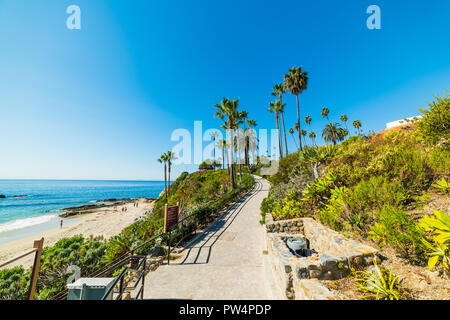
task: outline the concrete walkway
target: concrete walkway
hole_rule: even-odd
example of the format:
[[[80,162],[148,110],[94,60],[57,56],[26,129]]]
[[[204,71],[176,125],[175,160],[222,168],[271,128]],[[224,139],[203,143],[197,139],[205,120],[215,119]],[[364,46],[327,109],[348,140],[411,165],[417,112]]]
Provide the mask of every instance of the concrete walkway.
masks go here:
[[[263,264],[263,228],[259,223],[261,202],[268,194],[269,185],[267,181],[255,176],[256,185],[252,191],[231,206],[203,231],[199,233],[184,251],[181,257],[167,265],[162,265],[155,271],[148,274],[145,279],[144,299],[211,299],[215,300],[228,299],[253,299],[257,300],[272,299]]]

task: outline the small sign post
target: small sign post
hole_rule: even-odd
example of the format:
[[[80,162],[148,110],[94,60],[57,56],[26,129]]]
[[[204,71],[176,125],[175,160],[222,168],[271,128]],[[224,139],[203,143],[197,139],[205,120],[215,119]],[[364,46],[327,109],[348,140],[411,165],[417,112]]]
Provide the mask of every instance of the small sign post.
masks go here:
[[[168,233],[168,255],[167,260],[168,258],[168,264],[170,264],[170,251],[171,232],[173,229],[173,227],[177,225],[179,216],[179,203],[175,206],[169,207],[167,203],[165,205],[164,226],[164,233]]]
[[[165,206],[164,227],[164,232],[166,233],[172,231],[172,228],[178,223],[179,207],[177,202],[177,206],[175,206],[169,207],[166,203]]]

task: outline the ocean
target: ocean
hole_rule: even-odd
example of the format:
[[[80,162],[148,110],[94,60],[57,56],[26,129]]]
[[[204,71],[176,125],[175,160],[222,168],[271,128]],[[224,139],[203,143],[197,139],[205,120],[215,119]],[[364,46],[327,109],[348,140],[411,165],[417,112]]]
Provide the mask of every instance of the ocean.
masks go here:
[[[115,198],[157,197],[164,188],[164,181],[86,181],[64,180],[0,180],[0,195],[6,195],[5,199],[0,199],[0,243],[15,240],[23,236],[39,232],[49,228],[58,226],[60,210],[64,208],[89,204],[94,201]],[[12,198],[14,196],[21,196],[28,195],[28,197]]]

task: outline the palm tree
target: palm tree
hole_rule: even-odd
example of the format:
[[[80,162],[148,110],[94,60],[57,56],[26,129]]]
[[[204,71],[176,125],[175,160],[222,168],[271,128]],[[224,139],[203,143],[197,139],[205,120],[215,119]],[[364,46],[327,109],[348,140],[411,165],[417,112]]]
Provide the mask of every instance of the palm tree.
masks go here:
[[[283,158],[280,135],[279,124],[279,116],[280,110],[283,110],[284,105],[282,105],[280,101],[276,101],[278,102],[270,102],[270,107],[269,105],[268,111],[270,111],[270,113],[275,113],[276,123],[278,135],[279,149],[280,155],[280,159]]]
[[[309,137],[312,141],[313,145],[316,145],[315,141],[316,135],[312,130],[309,134]]]
[[[248,145],[247,152],[248,152],[250,148],[252,150],[252,154],[253,160],[255,163],[255,165],[257,161],[255,153],[257,144],[256,138],[253,133],[253,128],[257,126],[256,120],[250,119],[246,121],[249,126],[250,130],[250,136],[248,140]]]
[[[217,147],[219,147],[222,151],[222,161],[223,163],[222,168],[224,171],[225,167],[225,149],[227,145],[226,146],[226,141],[225,139],[221,139],[217,141]]]
[[[361,121],[357,120],[356,119],[353,123],[353,127],[356,129],[357,129],[359,136],[360,134],[360,129],[362,126],[362,125]]]
[[[345,129],[340,128],[340,125],[337,123],[331,124],[331,123],[326,125],[324,129],[323,128],[322,136],[326,142],[332,141],[334,146],[335,145],[336,145],[338,141],[343,141],[345,137]]]
[[[215,141],[216,137],[218,134],[218,132],[216,131],[212,131],[210,135],[213,139],[213,147],[214,145],[213,154],[214,162],[215,164],[216,155],[215,153],[216,149],[216,145]]]
[[[311,126],[312,119],[311,116],[309,116],[309,115],[305,117],[305,123],[309,126],[310,130],[311,131],[312,131]]]
[[[248,116],[248,112],[244,110],[240,112],[241,119],[243,120],[244,130],[243,128],[244,136],[244,165],[248,165],[247,152],[246,133],[246,124]]]
[[[239,167],[240,182],[241,180],[242,182],[242,174],[241,157],[242,151],[241,144],[240,131],[239,124],[245,124],[244,116],[247,117],[248,115],[246,111],[239,112],[236,107],[236,112],[235,116],[234,127],[236,131],[236,150],[237,160]]]
[[[343,114],[340,119],[345,125],[346,129],[348,130],[347,124],[348,118],[348,116],[344,114]]]
[[[168,151],[166,154],[167,161],[168,165],[168,195],[170,195],[170,184],[171,180],[170,175],[171,177],[171,171],[172,161],[176,160],[175,154],[171,151]]]
[[[304,146],[306,146],[306,138],[307,134],[306,130],[302,129],[301,128],[300,133],[304,140]]]
[[[298,150],[298,145],[296,139],[295,141],[294,135],[293,135],[295,131],[294,128],[290,128],[289,131],[289,132],[291,135]]]
[[[312,133],[313,133],[311,126],[312,119],[311,116],[309,116],[309,115],[305,117],[305,123],[309,126],[311,134]],[[313,144],[315,144],[314,140],[313,139]]]
[[[308,76],[307,72],[303,72],[301,67],[294,67],[288,71],[290,72],[284,76],[284,84],[283,88],[287,91],[290,90],[291,94],[296,96],[297,106],[297,119],[300,125],[300,115],[299,100],[298,96],[305,90],[307,89],[308,80]],[[300,150],[302,150],[301,137],[299,130],[299,142]]]
[[[234,175],[234,162],[233,147],[232,149],[233,143],[233,132],[234,116],[235,118],[238,102],[240,100],[231,100],[224,98],[220,104],[216,104],[215,107],[217,110],[214,116],[219,118],[224,121],[224,125],[229,133],[229,146],[230,154],[229,163],[231,168],[230,177],[231,175],[232,188],[235,189],[236,185]]]
[[[165,187],[164,189],[166,201],[167,203],[167,196],[168,198],[167,191],[167,163],[168,159],[167,158],[167,154],[162,154],[159,159],[157,159],[158,162],[162,164],[164,164],[164,179]]]
[[[330,110],[325,107],[323,107],[322,111],[321,109],[321,114],[323,118],[326,118],[329,123],[330,126],[328,128],[332,130],[334,129],[334,127],[331,123],[328,117]],[[335,135],[336,133],[333,131],[331,131],[331,135]],[[337,140],[335,136],[333,141]]]
[[[279,98],[280,103],[282,104],[282,95],[286,92],[282,84],[281,83],[273,86],[273,89],[272,96],[278,96]],[[286,134],[284,118],[284,110],[283,110],[279,113],[281,113],[283,128],[284,137],[285,143],[286,155],[289,155],[288,150]]]

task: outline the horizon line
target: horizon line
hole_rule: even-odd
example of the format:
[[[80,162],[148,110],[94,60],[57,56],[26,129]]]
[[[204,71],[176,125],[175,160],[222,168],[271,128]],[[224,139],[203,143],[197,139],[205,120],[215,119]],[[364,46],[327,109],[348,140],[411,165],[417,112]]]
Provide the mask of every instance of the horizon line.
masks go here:
[[[44,178],[0,178],[0,181],[12,181],[16,180],[31,181],[118,181],[137,182],[164,182],[164,180],[151,180],[121,179],[64,179]]]

